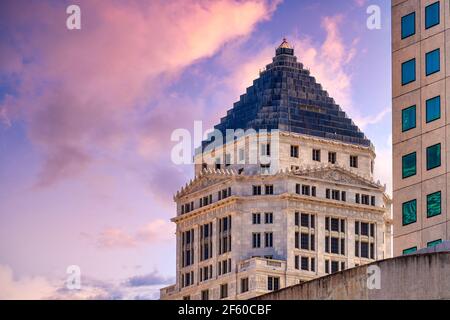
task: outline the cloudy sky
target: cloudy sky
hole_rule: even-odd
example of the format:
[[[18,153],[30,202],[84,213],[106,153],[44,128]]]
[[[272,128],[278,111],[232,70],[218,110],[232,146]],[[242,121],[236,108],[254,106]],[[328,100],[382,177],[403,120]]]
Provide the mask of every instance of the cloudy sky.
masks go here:
[[[374,143],[377,151],[376,176],[390,188],[391,167],[390,60],[390,1],[384,0],[288,0],[148,1],[140,0],[122,1],[78,0],[62,1],[2,0],[0,4],[0,298],[63,298],[150,299],[158,297],[158,288],[172,283],[175,273],[175,248],[174,227],[168,220],[176,214],[172,196],[193,174],[191,166],[172,165],[170,133],[177,128],[192,130],[194,120],[202,120],[205,129],[217,123],[273,56],[276,47],[284,36],[294,45],[297,56]],[[72,291],[65,289],[66,270],[69,265],[79,265],[82,275],[82,290]],[[67,30],[66,25],[66,7],[74,2],[81,7],[81,30]],[[381,8],[381,30],[368,30],[366,8],[373,3]]]

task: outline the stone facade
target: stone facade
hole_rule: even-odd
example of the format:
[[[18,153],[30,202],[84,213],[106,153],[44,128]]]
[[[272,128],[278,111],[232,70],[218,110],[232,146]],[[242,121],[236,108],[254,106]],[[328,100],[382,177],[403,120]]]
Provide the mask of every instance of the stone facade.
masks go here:
[[[449,160],[446,141],[450,140],[450,115],[446,111],[450,96],[449,64],[450,28],[450,9],[448,1],[424,0],[393,0],[392,5],[392,31],[393,129],[393,172],[394,252],[396,256],[437,243],[450,237],[450,212],[447,206],[450,195],[450,189]],[[414,80],[407,83],[402,82],[402,64],[414,60],[416,65]],[[427,154],[429,147],[440,145],[439,166],[429,166],[431,154]],[[404,156],[415,154],[415,174],[405,174]],[[435,116],[433,116],[431,102],[435,98],[440,99],[440,105]],[[437,52],[439,49],[439,54],[435,61],[427,60],[430,52]],[[437,65],[438,68],[429,72],[432,65]]]
[[[195,178],[185,185],[174,197],[177,207],[177,216],[171,220],[176,224],[176,284],[161,289],[161,299],[247,299],[329,274],[391,256],[391,201],[380,182],[375,182],[373,176],[375,153],[371,143],[295,57],[293,50],[284,39],[272,61],[216,127],[222,136],[210,136],[195,155]],[[242,128],[242,135],[233,134],[230,140],[227,130]]]
[[[258,172],[255,167],[242,165],[243,171],[239,174],[238,163],[219,169],[208,167],[199,172],[197,177],[175,195],[178,213],[172,221],[177,224],[177,284],[161,290],[161,299],[202,299],[202,292],[208,291],[208,299],[247,299],[270,291],[269,281],[277,278],[278,285],[273,284],[272,289],[286,287],[334,272],[386,258],[391,256],[391,231],[390,200],[385,193],[385,187],[373,181],[370,166],[375,154],[371,148],[286,133],[280,133],[280,166],[278,172]],[[228,217],[228,230],[231,246],[230,251],[221,253],[219,247],[222,237],[219,232],[221,219]],[[212,241],[207,241],[213,254],[203,261],[201,256],[202,228],[209,224]],[[189,249],[189,255],[193,249],[193,259],[187,267],[182,261],[188,254],[183,252],[183,235],[193,229],[193,244]],[[313,161],[311,145],[326,156],[327,161]],[[290,150],[290,145],[299,147],[298,158],[287,156],[283,150]],[[350,168],[350,155],[357,155],[361,168]],[[328,163],[328,152],[337,152],[335,164]],[[227,272],[220,275],[219,266],[223,270],[223,261],[227,261]],[[261,187],[261,194],[254,194],[254,187]],[[202,198],[207,198],[206,205],[199,206]],[[255,248],[254,237],[261,237]],[[226,293],[221,292],[221,286],[227,286]],[[202,273],[207,267],[207,281]],[[357,245],[360,252],[358,257],[355,251]],[[273,237],[267,244],[266,237]],[[255,214],[260,216],[255,223]]]

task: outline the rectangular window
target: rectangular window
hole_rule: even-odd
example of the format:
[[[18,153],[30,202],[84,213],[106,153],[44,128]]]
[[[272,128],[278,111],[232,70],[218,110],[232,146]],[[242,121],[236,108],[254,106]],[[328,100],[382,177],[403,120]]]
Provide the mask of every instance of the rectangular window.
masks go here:
[[[433,247],[441,243],[442,243],[442,239],[437,240],[433,241],[427,243],[427,247]]]
[[[403,179],[416,175],[417,171],[416,164],[416,160],[417,156],[416,152],[415,152],[402,156],[402,177]]]
[[[425,29],[428,29],[439,24],[440,22],[440,5],[439,1],[427,6],[425,9]]]
[[[320,162],[321,160],[321,151],[317,149],[313,149],[312,153],[312,157],[313,161],[317,161]]]
[[[439,95],[435,97],[427,100],[426,103],[426,122],[428,123],[441,118],[441,100]]]
[[[402,204],[402,222],[403,226],[405,226],[416,222],[417,220],[417,200],[415,199],[410,201],[409,201]]]
[[[403,251],[403,255],[410,254],[417,251],[417,247],[410,247],[412,248],[404,249]]]
[[[355,194],[355,202],[358,204],[360,204],[360,194]]]
[[[375,196],[371,196],[371,205],[374,206],[376,205],[376,197]]]
[[[273,213],[265,213],[265,224],[273,224]]]
[[[299,226],[299,212],[295,212],[295,226]]]
[[[325,273],[327,274],[331,273],[329,271],[329,263],[330,261],[329,260],[325,260]]]
[[[244,293],[249,291],[249,280],[248,278],[244,278],[242,279],[241,280],[241,293]]]
[[[330,189],[326,189],[326,198],[329,199],[330,199],[330,191],[331,193]]]
[[[295,265],[295,269],[297,269],[298,271],[299,267],[299,256],[295,256],[294,265]]]
[[[273,185],[265,185],[265,194],[268,195],[273,195],[274,193]]]
[[[309,215],[307,214],[303,214],[302,212],[301,217],[301,226],[304,227],[309,227]]]
[[[426,62],[425,60],[426,66],[426,76],[428,76],[435,73],[440,71],[440,49],[437,49],[430,52],[426,53]]]
[[[201,300],[209,300],[209,290],[203,290],[201,293]]]
[[[259,184],[258,186],[254,185],[253,188],[253,195],[261,195],[261,187]]]
[[[310,186],[306,185],[302,185],[302,195],[310,196],[308,195],[310,195]]]
[[[415,34],[415,12],[409,13],[411,14],[406,15],[401,18],[401,38],[404,39],[411,36]]]
[[[411,59],[411,60],[404,62],[401,67],[402,77],[402,85],[406,85],[415,81],[416,79],[416,61],[415,59]]]
[[[366,242],[362,242],[360,243],[361,249],[361,253],[360,251],[361,255],[359,255],[363,258],[369,258],[369,244]]]
[[[309,250],[309,234],[305,233],[301,233],[301,249],[305,250]]]
[[[299,232],[295,232],[295,248],[298,249],[299,249]]]
[[[336,162],[336,152],[329,152],[328,155],[328,162],[332,164],[335,164]]]
[[[412,129],[416,128],[416,105],[412,106],[402,110],[402,132],[405,132]]]
[[[314,197],[316,197],[316,187],[314,186],[312,186],[311,191],[311,195]]]
[[[306,257],[302,257],[301,260],[301,270],[305,270],[308,271],[309,269],[309,259]]]
[[[228,297],[228,284],[222,284],[220,287],[220,298],[223,299]]]
[[[440,166],[441,166],[441,143],[434,145],[426,148],[426,160],[427,170],[431,170]]]
[[[335,254],[339,254],[339,238],[331,237],[331,253]]]
[[[257,224],[261,224],[261,214],[259,213],[253,213],[252,216],[252,223],[256,225]]]
[[[436,216],[441,214],[441,191],[430,194],[428,195],[427,196],[427,216],[428,218]]]
[[[331,273],[335,273],[339,271],[339,262],[337,261],[331,261]]]
[[[260,248],[261,246],[261,234],[259,233],[253,233],[252,238],[253,249],[254,248]]]
[[[273,234],[272,232],[269,232],[265,233],[265,246],[266,248],[270,248],[273,247]]]
[[[357,168],[358,168],[358,157],[356,156],[350,156],[350,167]]]
[[[291,157],[296,158],[300,157],[299,156],[299,147],[297,146],[291,146]]]
[[[267,287],[269,291],[275,291],[279,290],[279,282],[280,278],[279,277],[275,277],[269,276],[268,279],[268,287]]]

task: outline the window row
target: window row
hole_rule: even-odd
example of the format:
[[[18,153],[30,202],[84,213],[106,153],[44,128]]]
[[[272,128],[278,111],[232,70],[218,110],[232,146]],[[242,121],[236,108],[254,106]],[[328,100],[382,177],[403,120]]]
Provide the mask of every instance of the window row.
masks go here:
[[[442,202],[441,195],[442,197],[441,191],[438,191],[427,195],[426,200],[426,210],[427,218],[431,218],[440,215],[442,212]],[[409,225],[417,222],[417,199],[413,199],[403,203],[402,206],[402,222],[403,226]]]
[[[315,235],[310,233],[300,232],[295,232],[294,245],[296,249],[299,249],[311,251],[315,251]]]
[[[265,232],[264,235],[264,247],[269,248],[273,247],[273,232]],[[255,248],[261,248],[261,233],[253,233],[252,236],[252,247]]]
[[[417,251],[417,246],[415,246],[403,250],[403,255],[409,254],[413,253]],[[428,248],[433,247],[441,243],[442,243],[442,239],[438,239],[438,240],[431,241],[427,243],[427,246]]]
[[[425,111],[426,123],[432,122],[441,118],[441,96],[436,96],[426,100],[425,106],[426,110]],[[417,124],[416,121],[417,115],[416,117],[417,109],[415,104],[402,110],[402,132],[406,132],[415,128]]]
[[[426,30],[438,25],[439,25],[440,21],[440,3],[441,2],[437,1],[425,7],[425,28]],[[416,34],[416,12],[411,12],[401,18],[401,39],[405,39]]]
[[[325,273],[327,274],[334,273],[345,270],[345,262],[341,261],[331,260],[326,259],[325,262]]]
[[[306,196],[311,196],[316,197],[316,186],[315,186],[296,184],[296,194],[300,194]]]
[[[312,152],[312,160],[317,162],[321,162],[321,150],[319,149],[313,149]],[[349,166],[353,168],[358,168],[358,156],[354,155],[350,155],[349,158]],[[328,152],[328,163],[333,164],[335,164],[337,160],[337,153],[335,152],[330,152],[332,151]],[[298,158],[299,156],[298,150],[298,146],[291,146],[291,157]]]
[[[429,76],[440,71],[440,48],[427,52],[425,55],[425,76]],[[409,60],[402,63],[401,68],[401,82],[403,86],[411,83],[416,81],[416,58],[414,58]]]
[[[295,226],[299,226],[314,229],[315,227],[315,215],[311,214],[301,213],[300,215],[300,212],[295,212],[294,216],[294,220]]]
[[[264,194],[267,195],[273,195],[274,193],[274,189],[273,185],[264,185]],[[262,190],[263,190],[261,185],[253,185],[253,195],[262,195]]]
[[[417,175],[417,152],[413,152],[402,156],[402,178],[405,179]],[[426,167],[427,171],[437,168],[441,166],[441,143],[436,144],[426,148]]]
[[[213,195],[211,194],[206,196],[202,197],[198,200],[199,208],[209,205],[213,203]],[[185,214],[195,210],[194,200],[190,202],[185,204],[181,204],[181,214]],[[231,187],[228,187],[228,188],[218,191],[217,200],[218,201],[225,199],[231,196]]]
[[[300,256],[296,255],[294,258],[294,265],[295,269],[300,270],[306,271],[310,271],[315,272],[316,270],[316,266],[315,259],[314,257],[310,257]]]
[[[271,212],[267,212],[265,213],[264,214],[264,223],[267,224],[273,224],[273,213]],[[252,216],[252,224],[257,225],[261,224],[261,213],[253,213]]]

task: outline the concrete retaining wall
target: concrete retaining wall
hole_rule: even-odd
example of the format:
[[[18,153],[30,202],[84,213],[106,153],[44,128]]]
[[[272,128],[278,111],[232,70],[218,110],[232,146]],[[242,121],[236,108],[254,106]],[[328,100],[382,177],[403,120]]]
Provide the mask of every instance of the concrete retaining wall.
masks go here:
[[[259,300],[323,300],[368,299],[372,300],[383,299],[391,300],[408,299],[450,299],[450,252],[437,252],[439,253],[421,254],[397,257],[354,268],[328,276],[319,278],[305,283],[287,288],[255,298]],[[380,279],[380,289],[368,289],[368,279],[373,280],[376,275],[372,276],[374,267],[369,266],[379,266]],[[377,283],[370,281],[372,288]]]

